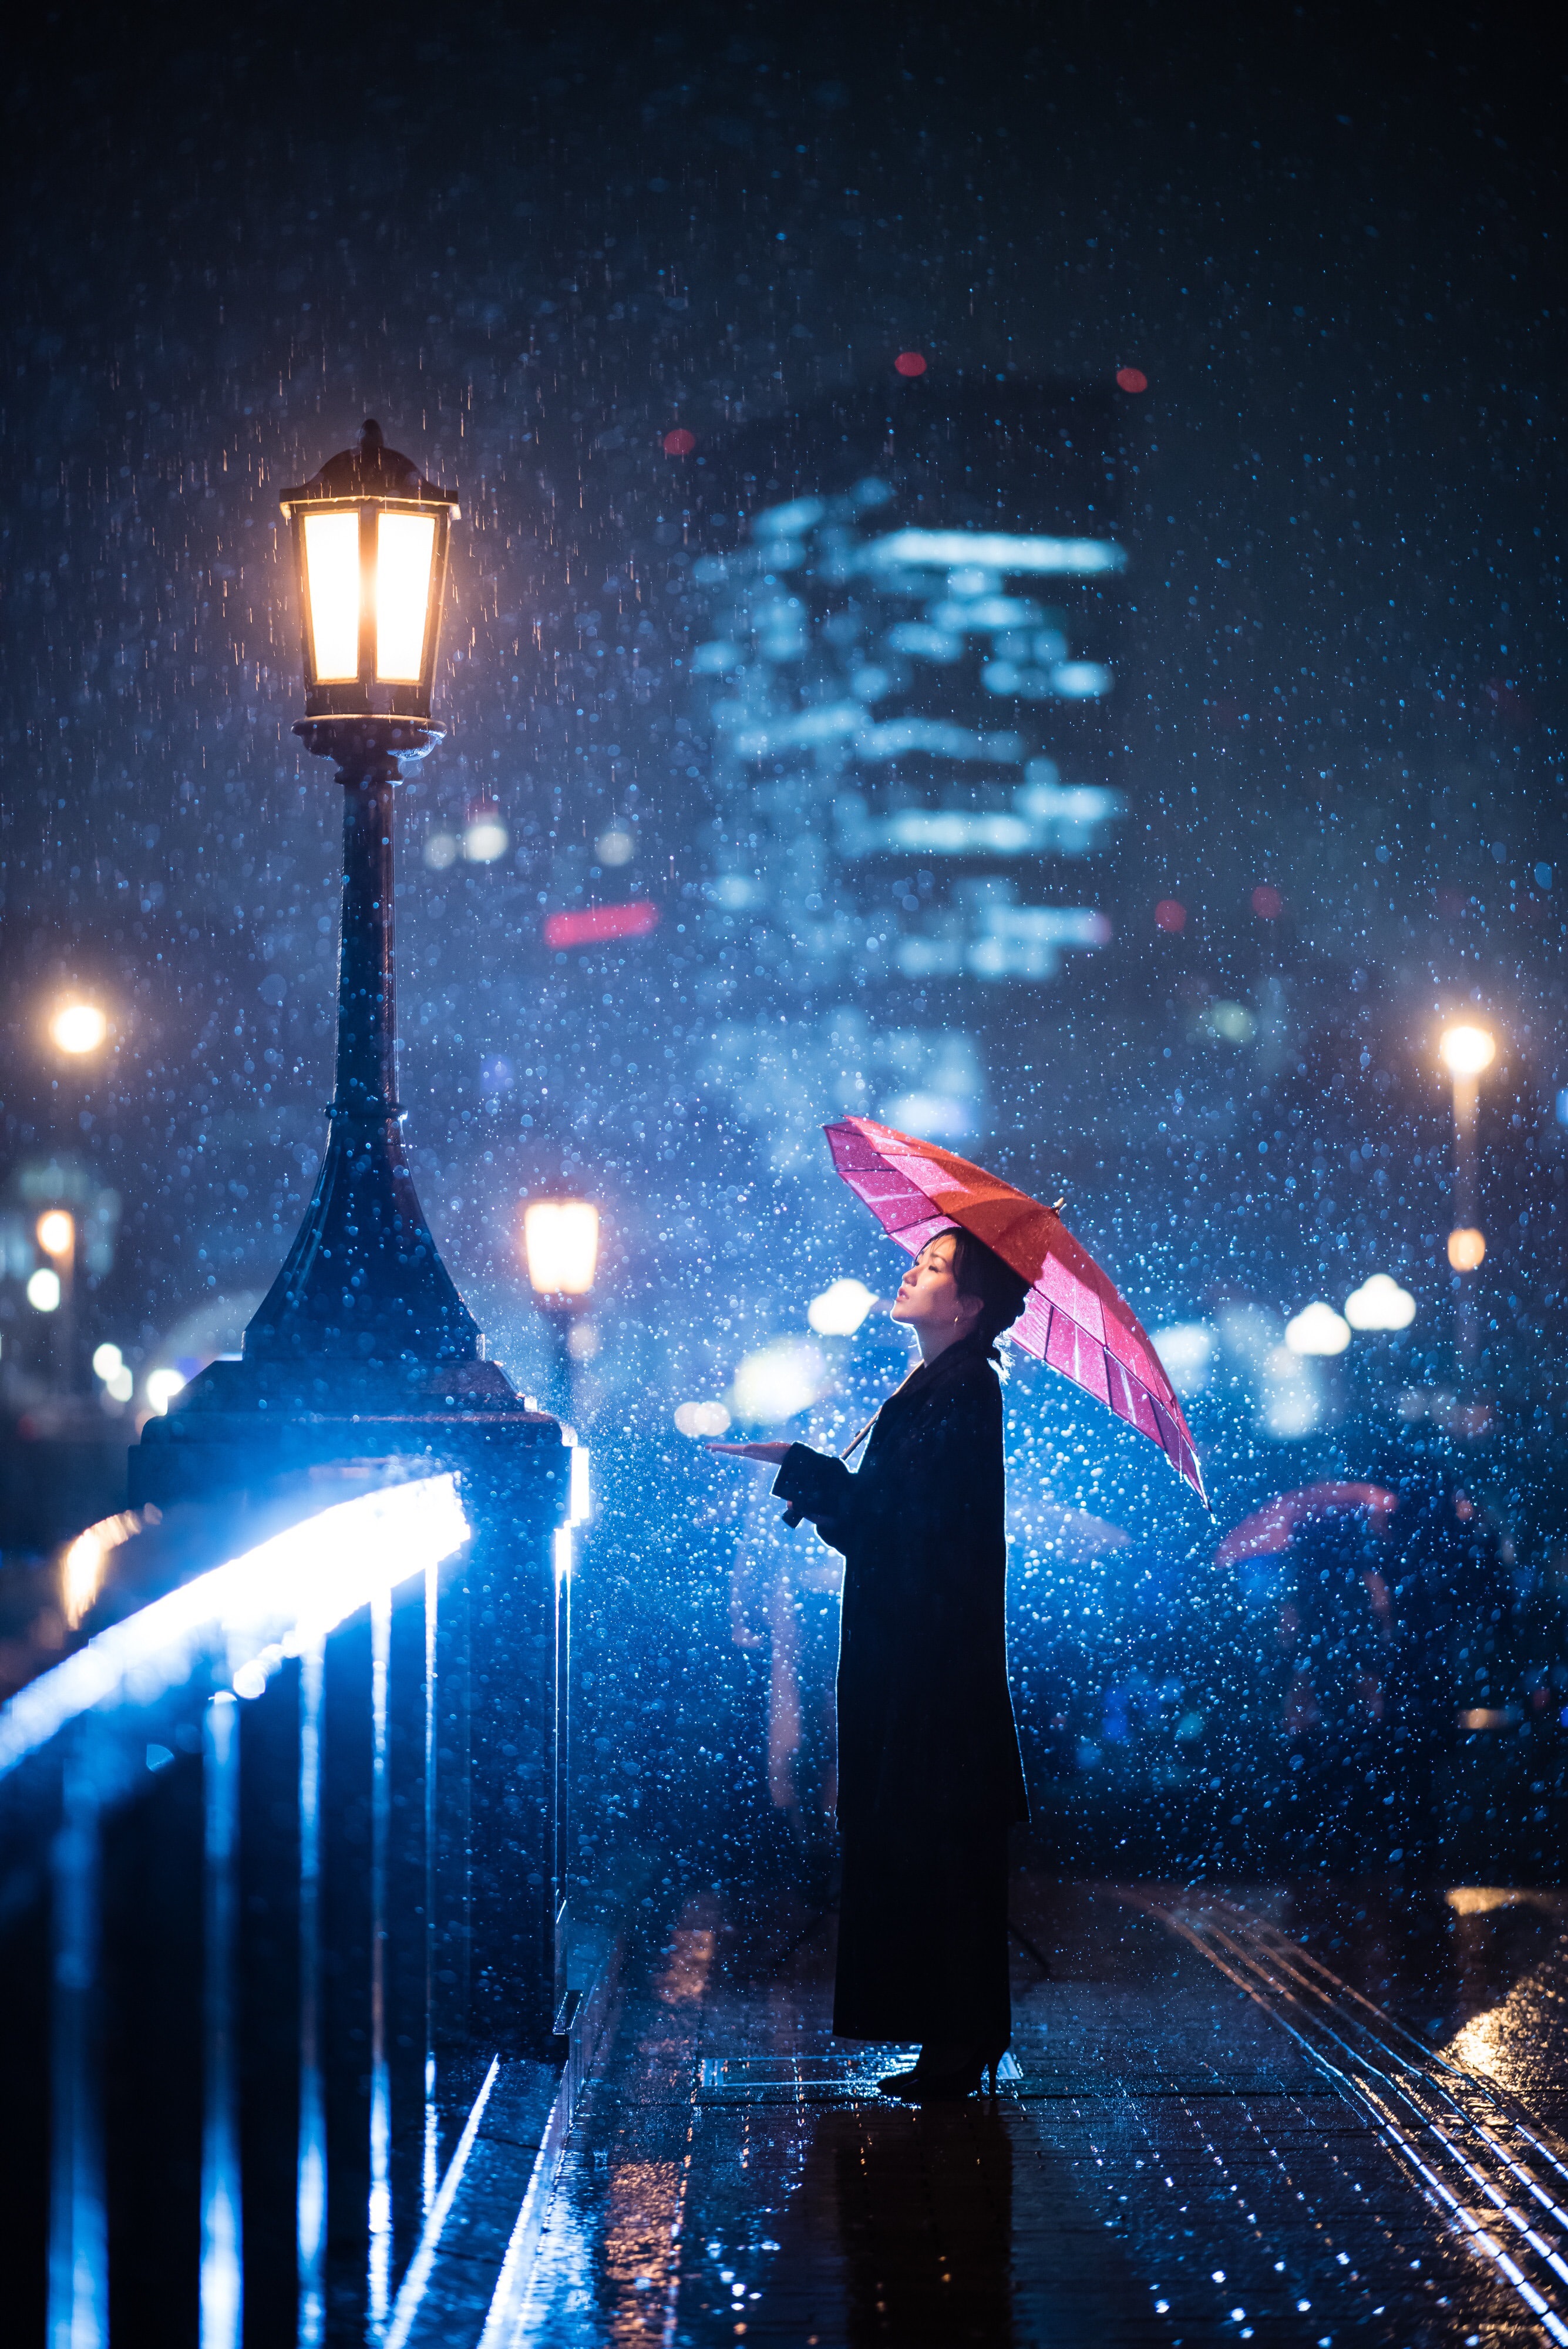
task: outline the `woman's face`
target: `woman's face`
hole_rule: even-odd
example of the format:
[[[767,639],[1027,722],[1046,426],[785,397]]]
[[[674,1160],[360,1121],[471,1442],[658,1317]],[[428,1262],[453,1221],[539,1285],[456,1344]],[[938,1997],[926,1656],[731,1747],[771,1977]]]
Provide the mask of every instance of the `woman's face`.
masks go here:
[[[954,1235],[943,1232],[929,1241],[905,1273],[890,1312],[893,1319],[922,1327],[933,1333],[947,1330],[959,1335],[973,1325],[981,1311],[981,1301],[960,1293],[953,1275]]]

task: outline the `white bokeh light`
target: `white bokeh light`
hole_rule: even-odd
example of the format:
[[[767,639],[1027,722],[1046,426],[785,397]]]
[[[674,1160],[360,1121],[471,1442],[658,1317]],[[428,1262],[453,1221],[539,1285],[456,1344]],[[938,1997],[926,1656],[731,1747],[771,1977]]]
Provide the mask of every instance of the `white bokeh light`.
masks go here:
[[[731,1414],[722,1402],[690,1401],[678,1405],[674,1413],[674,1422],[680,1433],[692,1438],[722,1436],[731,1425]]]
[[[1344,1351],[1351,1341],[1351,1325],[1324,1300],[1314,1300],[1286,1324],[1285,1343],[1293,1355],[1334,1356]]]
[[[153,1413],[161,1415],[166,1413],[172,1399],[184,1388],[187,1381],[177,1369],[168,1367],[152,1371],[146,1381],[147,1400]]]
[[[1390,1331],[1407,1329],[1417,1315],[1416,1299],[1387,1274],[1373,1274],[1345,1300],[1344,1317],[1353,1330],[1359,1331]]]
[[[819,1335],[844,1336],[855,1333],[877,1301],[876,1294],[857,1278],[846,1278],[835,1280],[826,1290],[812,1299],[807,1310],[808,1326]]]
[[[736,1370],[732,1398],[735,1416],[744,1422],[762,1424],[785,1420],[809,1408],[826,1391],[829,1381],[826,1364],[818,1348],[806,1341],[781,1340],[746,1356]]]

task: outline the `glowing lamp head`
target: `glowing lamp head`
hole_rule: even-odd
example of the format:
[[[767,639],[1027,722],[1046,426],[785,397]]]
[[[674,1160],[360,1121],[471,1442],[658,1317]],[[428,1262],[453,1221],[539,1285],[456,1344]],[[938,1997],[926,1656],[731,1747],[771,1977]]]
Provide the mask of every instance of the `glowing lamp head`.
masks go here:
[[[457,499],[421,477],[412,460],[386,446],[379,424],[367,419],[355,448],[329,459],[309,482],[284,492],[280,506],[292,529],[302,621],[307,726],[348,720],[379,723],[389,732],[389,747],[408,755],[436,739],[429,723],[451,524],[461,514]]]
[[[57,1261],[68,1258],[73,1254],[75,1240],[75,1226],[73,1217],[65,1211],[52,1208],[40,1216],[36,1226],[36,1235],[38,1246],[46,1254]]]
[[[1486,1030],[1471,1024],[1461,1023],[1446,1030],[1439,1040],[1439,1055],[1451,1075],[1459,1079],[1478,1077],[1492,1061],[1496,1053],[1495,1039]]]
[[[580,1199],[558,1198],[532,1201],[524,1209],[524,1232],[525,1257],[531,1286],[539,1296],[567,1299],[586,1296],[591,1291],[596,1273],[599,1234],[599,1211],[593,1203]]]
[[[106,1040],[109,1020],[98,1006],[87,1001],[73,1000],[63,1005],[53,1015],[49,1027],[50,1039],[59,1051],[72,1057],[82,1057],[98,1050]]]

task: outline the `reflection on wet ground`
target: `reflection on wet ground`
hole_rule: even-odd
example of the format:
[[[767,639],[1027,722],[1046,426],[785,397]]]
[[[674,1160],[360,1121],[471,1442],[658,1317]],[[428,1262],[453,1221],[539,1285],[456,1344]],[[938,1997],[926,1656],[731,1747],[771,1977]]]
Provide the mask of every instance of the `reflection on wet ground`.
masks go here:
[[[1210,2342],[1568,2344],[1568,2114],[1563,2113],[1567,1905],[1557,1892],[1280,1883],[1229,1889],[1064,1884],[1025,1868],[1014,1880],[1016,2078],[992,2101],[912,2111],[878,2096],[874,2078],[899,2051],[836,2044],[829,2032],[833,1920],[774,1896],[692,1899],[660,1945],[632,1964],[550,2212],[522,2338],[556,2349],[774,2344],[781,2349]]]

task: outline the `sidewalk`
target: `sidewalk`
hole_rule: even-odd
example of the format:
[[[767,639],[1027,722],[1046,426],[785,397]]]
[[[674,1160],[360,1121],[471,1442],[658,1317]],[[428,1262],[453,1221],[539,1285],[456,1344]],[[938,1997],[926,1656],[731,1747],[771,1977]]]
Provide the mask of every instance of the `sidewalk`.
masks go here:
[[[1015,1878],[1013,1920],[1050,1971],[1019,1944],[1014,1981],[1018,2079],[994,2101],[913,2111],[877,2096],[873,2079],[900,2051],[839,2045],[828,2033],[833,1921],[788,1904],[692,1899],[665,1942],[629,1967],[549,2214],[520,2338],[546,2349],[842,2348],[1159,2343],[1405,2344],[1565,2340],[1567,2218],[1554,2219],[1557,2143],[1539,2095],[1530,2110],[1403,2037],[1399,2021],[1299,1947],[1343,1942],[1348,1969],[1387,1964],[1386,1935],[1288,1888],[1249,1888],[1233,1901],[1154,1887],[1060,1886],[1027,1872]],[[1502,1919],[1488,1963],[1392,1986],[1418,2004],[1448,2000],[1444,2028],[1551,1967],[1561,1920],[1551,1895]],[[1440,1895],[1417,1896],[1434,1933],[1453,1922]]]

